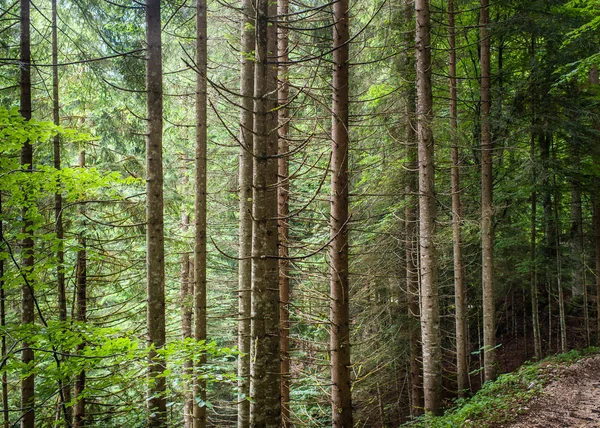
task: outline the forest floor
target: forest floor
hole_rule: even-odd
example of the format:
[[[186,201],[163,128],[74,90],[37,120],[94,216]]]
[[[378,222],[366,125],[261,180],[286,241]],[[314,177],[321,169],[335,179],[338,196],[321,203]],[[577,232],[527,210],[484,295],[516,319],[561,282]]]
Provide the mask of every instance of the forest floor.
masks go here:
[[[498,425],[496,427],[526,428],[542,428],[565,427],[571,428],[592,427],[600,427],[600,355],[589,358],[585,358],[569,366],[550,364],[541,369],[550,380],[543,388],[540,395],[535,398],[521,409],[523,413],[512,422]]]

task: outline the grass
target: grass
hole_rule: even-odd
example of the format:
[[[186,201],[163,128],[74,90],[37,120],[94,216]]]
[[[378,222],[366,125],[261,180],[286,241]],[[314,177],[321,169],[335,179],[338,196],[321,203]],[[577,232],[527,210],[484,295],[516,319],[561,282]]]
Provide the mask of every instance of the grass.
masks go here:
[[[543,388],[552,378],[551,374],[556,366],[567,366],[576,362],[583,357],[600,353],[600,348],[591,347],[582,351],[574,350],[566,353],[548,357],[541,361],[532,363],[528,362],[521,366],[517,371],[500,375],[495,382],[488,382],[471,398],[457,400],[452,408],[448,409],[443,416],[434,417],[430,413],[405,424],[404,427],[423,428],[449,428],[488,427],[496,424],[509,422],[526,411],[526,406],[532,398],[540,394]]]

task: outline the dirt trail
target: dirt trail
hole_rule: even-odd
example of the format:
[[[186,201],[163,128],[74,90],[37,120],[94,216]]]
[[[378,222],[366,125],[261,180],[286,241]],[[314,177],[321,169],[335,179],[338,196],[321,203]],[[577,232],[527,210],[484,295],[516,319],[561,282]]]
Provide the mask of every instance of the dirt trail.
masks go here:
[[[548,365],[545,370],[547,375],[551,376],[553,380],[543,388],[542,395],[533,400],[525,411],[526,413],[518,417],[515,422],[501,425],[505,427],[516,428],[549,428],[562,427],[569,428],[596,427],[600,428],[600,356],[588,358],[568,367],[560,367],[553,365]]]

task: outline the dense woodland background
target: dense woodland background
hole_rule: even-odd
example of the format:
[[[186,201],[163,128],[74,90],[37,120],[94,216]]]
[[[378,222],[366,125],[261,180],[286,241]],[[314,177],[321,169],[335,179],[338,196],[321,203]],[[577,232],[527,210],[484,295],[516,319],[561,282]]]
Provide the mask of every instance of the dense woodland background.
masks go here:
[[[438,413],[456,398],[471,395],[484,383],[530,359],[600,342],[600,97],[598,82],[600,7],[598,0],[471,1],[467,0],[338,0],[331,2],[284,0],[149,0],[145,3],[107,0],[0,0],[0,222],[1,422],[4,427],[282,426],[395,427],[427,411]]]

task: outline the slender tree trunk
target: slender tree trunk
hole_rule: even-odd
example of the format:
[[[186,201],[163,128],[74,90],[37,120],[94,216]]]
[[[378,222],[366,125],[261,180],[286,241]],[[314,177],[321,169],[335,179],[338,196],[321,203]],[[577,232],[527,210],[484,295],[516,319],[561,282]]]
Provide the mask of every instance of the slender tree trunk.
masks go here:
[[[289,236],[289,225],[288,221],[289,209],[289,159],[287,154],[289,150],[289,112],[287,106],[289,99],[288,67],[289,55],[289,35],[285,23],[289,10],[288,0],[278,0],[278,19],[285,24],[278,28],[278,43],[279,75],[280,85],[278,91],[278,106],[279,139],[278,148],[279,152],[278,167],[279,184],[278,189],[278,206],[279,258],[280,329],[281,375],[281,383],[282,427],[289,427],[291,423],[290,418],[290,342],[289,338],[290,320],[289,310],[290,290],[290,269],[288,240]]]
[[[596,282],[597,314],[597,344],[600,344],[600,192],[598,188],[594,188],[593,206],[595,253],[595,276]],[[589,76],[591,84],[597,87],[599,83],[599,74],[597,65],[593,65]],[[594,124],[594,129],[598,132],[600,132],[600,121],[596,121]]]
[[[181,259],[180,300],[181,318],[181,327],[182,341],[193,337],[192,325],[193,311],[193,277],[190,268],[190,253],[184,249]],[[183,418],[184,428],[192,428],[193,419],[193,392],[192,387],[193,365],[193,360],[184,360],[183,367],[184,401]],[[189,228],[189,216],[184,208],[182,214],[182,231],[185,238]],[[183,192],[186,193],[187,178],[184,174],[183,182],[184,186]]]
[[[57,253],[57,286],[59,321],[66,323],[67,319],[67,308],[64,267],[64,233],[62,215],[62,202],[61,185],[59,180],[58,185],[58,189],[55,195],[55,231],[58,242]],[[57,0],[52,0],[51,4],[52,12],[52,63],[53,121],[55,125],[60,125],[59,102],[58,56],[57,17]],[[71,390],[70,383],[59,380],[62,389],[61,400],[61,408],[66,410],[64,417],[67,424],[72,420],[71,408],[66,405],[71,401]],[[60,135],[58,134],[53,138],[54,165],[55,169],[61,170],[61,156]]]
[[[23,236],[21,253],[22,261],[21,265],[22,273],[27,279],[22,286],[22,304],[21,321],[23,325],[33,324],[35,319],[34,314],[34,279],[32,275],[34,264],[34,254],[33,223],[30,217],[29,210],[26,205],[22,208],[23,228]],[[30,5],[29,0],[20,0],[20,101],[20,113],[27,122],[32,117],[31,86]],[[21,380],[21,428],[34,428],[35,418],[34,374],[29,374]],[[21,166],[24,171],[31,173],[33,169],[33,148],[31,143],[28,139],[24,144],[21,151]],[[34,351],[29,347],[29,343],[26,339],[23,344],[22,357],[22,363],[27,366],[33,364],[34,358]],[[32,198],[28,193],[28,189],[24,189],[27,198]]]
[[[149,414],[147,427],[165,427],[167,418],[166,407],[166,379],[162,375],[166,368],[166,360],[155,352],[165,345],[165,296],[163,191],[162,136],[163,125],[162,118],[163,109],[162,96],[162,56],[160,0],[146,0],[146,27],[147,59],[146,72],[147,106],[146,171],[147,178],[146,183],[147,206],[146,210],[147,224],[146,228],[147,250],[147,325],[150,350],[148,375],[150,382],[147,402]]]
[[[238,360],[238,428],[248,428],[250,420],[250,402],[248,398],[250,394],[250,386],[251,294],[251,262],[250,258],[252,249],[252,219],[251,212],[252,208],[253,140],[253,128],[254,62],[250,57],[255,48],[254,25],[255,27],[253,0],[242,0],[241,49],[240,89],[241,97],[240,127],[239,174],[239,254],[238,277],[238,348],[242,354]]]
[[[540,360],[542,355],[541,342],[541,337],[539,319],[537,272],[537,249],[536,245],[537,235],[537,222],[536,218],[537,210],[537,193],[535,189],[537,179],[536,177],[535,166],[532,169],[532,183],[534,187],[531,194],[531,212],[530,235],[530,280],[531,294],[532,316],[532,324],[533,330],[535,355],[536,359]],[[532,162],[535,158],[535,135],[532,130],[530,149],[530,155]]]
[[[196,144],[195,205],[195,235],[194,262],[195,276],[194,297],[195,303],[194,326],[194,336],[197,341],[207,340],[207,312],[206,305],[207,283],[207,160],[207,20],[206,0],[196,0],[196,64],[198,68],[196,76]],[[199,357],[194,384],[194,399],[193,428],[206,428],[206,406],[202,403],[198,403],[198,398],[206,403],[206,382],[199,376],[206,361],[206,354],[204,353]]]
[[[584,285],[582,282],[582,266],[583,244],[582,192],[577,176],[571,179],[571,218],[570,241],[572,256],[572,264],[573,268],[571,277],[572,281],[571,286],[571,291],[573,296],[582,296],[584,293]],[[575,170],[575,174],[579,174],[581,159],[580,152],[578,147],[573,147],[571,151],[571,155],[570,159]]]
[[[415,35],[414,6],[412,0],[404,0],[404,20],[405,24],[404,43],[407,48],[402,54],[402,73],[406,76],[407,84],[405,95],[406,101],[406,112],[405,116],[406,124],[405,132],[408,170],[406,187],[405,230],[406,243],[405,250],[406,272],[407,306],[409,319],[410,363],[410,383],[411,391],[410,396],[411,406],[410,411],[412,416],[422,415],[424,406],[423,399],[421,337],[420,331],[419,278],[417,218],[418,202],[418,158],[416,146],[416,122],[415,118],[416,98],[415,52],[407,47],[414,46]]]
[[[450,118],[452,145],[452,217],[453,229],[454,263],[455,307],[456,339],[457,371],[457,381],[458,397],[464,397],[468,387],[468,367],[467,363],[468,341],[466,330],[466,300],[465,269],[463,264],[461,230],[461,219],[462,213],[460,197],[460,165],[458,144],[457,140],[458,124],[456,65],[455,36],[455,19],[454,0],[448,0],[449,33],[450,53],[449,61],[450,89]]]
[[[87,319],[87,250],[85,232],[85,222],[84,218],[85,210],[85,206],[81,205],[80,212],[83,223],[82,227],[83,231],[78,234],[78,244],[79,248],[77,252],[76,277],[77,288],[76,289],[76,296],[77,310],[75,316],[75,320],[80,323],[86,323]],[[85,427],[86,423],[86,399],[82,394],[85,388],[86,382],[86,372],[82,370],[75,376],[74,389],[75,403],[73,407],[73,428],[80,428]],[[85,168],[86,164],[85,150],[79,152],[79,168]],[[76,353],[82,353],[88,343],[82,342],[77,346]]]
[[[482,272],[484,335],[484,359],[485,381],[493,381],[497,376],[495,327],[495,313],[493,267],[493,249],[494,241],[493,218],[493,146],[491,132],[491,101],[490,40],[488,28],[490,23],[489,16],[489,0],[481,0],[480,18],[481,70],[481,166],[482,218],[481,228],[482,244]]]
[[[423,353],[423,377],[425,410],[436,414],[440,412],[441,396],[441,345],[439,315],[439,297],[436,276],[435,220],[436,216],[434,178],[434,145],[432,124],[433,116],[433,106],[431,80],[431,67],[430,24],[429,2],[425,0],[415,0],[416,20],[417,95],[417,129],[419,170],[420,250],[421,292],[421,329]]]
[[[4,259],[0,259],[0,328],[5,329],[6,327],[5,293],[5,287],[4,276],[5,272],[4,267]],[[8,392],[7,372],[3,370],[2,377],[2,400],[3,428],[8,428],[9,424]],[[0,191],[0,245],[4,246],[3,224],[2,217],[2,195]],[[6,339],[5,335],[2,335],[1,340],[1,357],[4,361],[7,352],[6,345]]]
[[[556,180],[556,173],[553,176],[554,200],[554,222],[556,229],[555,233],[556,239],[556,275],[559,309],[560,338],[561,350],[564,353],[567,349],[567,340],[566,321],[564,297],[562,282],[562,265],[560,241],[560,234],[558,190]]]
[[[252,294],[250,395],[252,399],[250,410],[250,425],[254,427],[279,427],[281,423],[281,392],[279,324],[279,284],[277,235],[277,174],[278,170],[276,156],[278,148],[277,121],[277,37],[275,19],[277,12],[277,2],[268,0],[257,0],[256,5],[257,18],[256,25],[254,115],[254,150],[252,207],[253,211],[252,266]]]
[[[600,198],[598,190],[596,190],[596,194],[594,198],[594,204],[593,211],[594,215],[595,259],[595,272],[596,294],[597,323],[597,344],[600,344]]]
[[[330,247],[330,312],[331,328],[330,337],[332,396],[332,427],[353,427],[351,391],[350,360],[349,291],[348,264],[348,223],[349,219],[348,184],[348,147],[349,143],[348,128],[349,100],[349,35],[348,0],[341,0],[333,4],[333,74],[332,87],[333,91],[332,114],[331,200],[330,225],[331,242]]]

